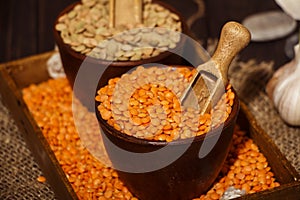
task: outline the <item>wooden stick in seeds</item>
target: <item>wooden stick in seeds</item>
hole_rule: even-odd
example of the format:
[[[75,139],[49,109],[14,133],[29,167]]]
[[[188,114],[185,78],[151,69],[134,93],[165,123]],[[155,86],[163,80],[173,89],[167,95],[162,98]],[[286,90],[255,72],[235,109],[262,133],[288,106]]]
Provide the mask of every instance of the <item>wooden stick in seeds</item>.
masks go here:
[[[110,0],[110,24],[109,24],[111,28],[129,24],[133,25],[142,23],[142,0]]]
[[[228,79],[227,75],[230,64],[233,59],[250,41],[251,36],[249,31],[242,25],[236,22],[227,22],[223,27],[221,33],[219,42],[216,50],[214,54],[211,59],[207,62],[198,66],[197,71],[192,80],[187,88],[183,93],[180,100],[182,105],[187,107],[191,107],[197,110],[200,110],[200,114],[203,114],[209,112],[213,106],[217,103],[223,94],[228,83]]]

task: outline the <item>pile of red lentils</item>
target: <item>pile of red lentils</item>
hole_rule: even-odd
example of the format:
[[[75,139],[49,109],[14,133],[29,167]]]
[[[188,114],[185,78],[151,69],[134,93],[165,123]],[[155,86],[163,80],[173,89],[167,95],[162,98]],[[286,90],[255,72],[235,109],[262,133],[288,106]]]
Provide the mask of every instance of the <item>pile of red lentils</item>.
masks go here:
[[[279,186],[280,184],[277,182],[265,156],[260,152],[258,146],[254,143],[252,139],[248,137],[246,132],[240,129],[237,124],[234,131],[233,140],[233,144],[230,150],[229,154],[221,171],[219,177],[211,188],[206,194],[194,199],[195,200],[212,200],[220,199],[224,193],[226,189],[232,186],[237,189],[244,190],[248,194],[254,193]]]
[[[119,178],[115,170],[101,162],[84,147],[82,138],[79,136],[74,123],[72,109],[72,91],[66,79],[61,77],[60,79],[50,79],[37,85],[31,85],[23,90],[23,97],[36,122],[42,131],[66,176],[71,184],[79,199],[97,199],[101,200],[110,199],[125,199],[136,200],[137,198],[133,196],[123,183]],[[233,145],[219,177],[209,191],[204,195],[199,194],[199,199],[219,199],[230,185],[236,188],[243,189],[248,193],[252,193],[279,186],[268,164],[267,160],[250,138],[237,126],[234,132]],[[78,103],[77,107],[81,113],[82,120],[91,134],[90,138],[98,138],[91,133],[98,132],[93,130],[98,128],[98,124],[93,122],[94,115]],[[99,154],[105,155],[104,149],[99,145],[101,142],[101,137],[97,143]]]
[[[216,106],[208,113],[200,116],[200,110],[197,110],[181,106],[179,100],[184,91],[195,74],[195,70],[191,70],[186,67],[154,67],[146,68],[140,65],[132,73],[124,74],[119,78],[114,78],[109,80],[108,84],[99,90],[95,99],[99,103],[98,110],[102,117],[106,121],[117,130],[129,135],[144,139],[165,141],[170,142],[174,140],[188,138],[198,136],[206,133],[213,128],[225,122],[231,112],[235,96],[231,89],[231,85],[227,85],[226,91]]]

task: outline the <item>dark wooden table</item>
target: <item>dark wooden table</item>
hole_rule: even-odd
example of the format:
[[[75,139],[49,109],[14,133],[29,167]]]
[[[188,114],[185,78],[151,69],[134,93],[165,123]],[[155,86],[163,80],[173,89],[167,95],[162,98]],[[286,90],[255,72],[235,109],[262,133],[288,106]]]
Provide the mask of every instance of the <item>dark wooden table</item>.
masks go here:
[[[52,31],[54,21],[59,12],[70,3],[75,2],[75,0],[2,0],[0,3],[0,44],[1,48],[0,55],[0,62],[4,62],[14,60],[23,57],[40,53],[54,49],[54,41]]]
[[[54,48],[54,41],[52,31],[54,21],[56,17],[62,9],[76,0],[21,0],[4,0],[0,2],[0,44],[1,48],[0,55],[0,62],[4,62],[35,54],[46,52]],[[233,20],[241,22],[246,17],[254,13],[270,10],[280,10],[274,0],[256,0],[248,1],[244,0],[240,1],[232,0],[187,0],[183,1],[167,0],[162,0],[174,6],[178,11],[182,13],[186,20],[196,13],[199,4],[205,2],[205,16],[195,22],[191,28],[196,37],[204,40],[210,37],[218,38],[221,28],[226,21]],[[245,50],[241,52],[241,59],[255,58],[258,60],[275,60],[275,67],[279,67],[289,59],[284,52],[284,47],[288,36],[279,40],[268,42],[252,42]]]

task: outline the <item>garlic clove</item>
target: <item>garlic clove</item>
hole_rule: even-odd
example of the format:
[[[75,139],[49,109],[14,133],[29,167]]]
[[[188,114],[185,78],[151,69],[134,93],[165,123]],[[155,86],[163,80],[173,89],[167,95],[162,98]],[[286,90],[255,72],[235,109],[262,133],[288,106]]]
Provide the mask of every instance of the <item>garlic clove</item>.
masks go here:
[[[299,0],[275,0],[276,2],[284,11],[295,19],[298,20],[300,20],[300,11],[299,13],[300,7]]]
[[[272,11],[266,11],[253,14],[246,17],[242,22],[242,24],[246,27],[247,27],[251,34],[251,40],[254,41],[268,41],[281,38],[286,36],[295,30],[297,26],[297,22],[290,16],[284,12],[275,10],[270,10]]]
[[[299,76],[297,81],[296,77],[291,77],[293,78],[288,78],[278,83],[274,90],[273,99],[274,104],[278,111],[281,117],[287,124],[291,125],[296,126],[300,125],[300,94],[299,96],[300,90],[300,78]]]
[[[281,67],[276,71],[275,72],[272,77],[268,82],[266,86],[266,92],[271,100],[273,99],[273,95],[274,91],[275,88],[278,83],[284,80],[289,76],[295,71],[295,67],[296,65],[295,60],[292,60],[292,61],[286,64]]]
[[[269,97],[272,101],[280,116],[287,124],[294,126],[300,126],[300,71],[299,52],[298,48],[299,44],[295,49],[296,56],[293,60],[277,70],[267,84],[266,91]]]

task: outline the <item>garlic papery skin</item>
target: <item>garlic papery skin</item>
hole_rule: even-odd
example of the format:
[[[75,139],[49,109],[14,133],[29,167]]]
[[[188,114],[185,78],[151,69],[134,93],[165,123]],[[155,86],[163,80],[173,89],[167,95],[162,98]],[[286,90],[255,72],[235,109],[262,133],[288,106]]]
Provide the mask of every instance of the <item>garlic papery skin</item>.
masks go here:
[[[299,55],[300,57],[299,48],[299,44],[295,49],[295,53],[296,57],[289,63],[289,66],[285,67],[285,70],[289,70],[289,74],[281,73],[286,77],[282,78],[279,77],[273,91],[272,98],[274,105],[278,111],[282,119],[288,124],[294,126],[300,126],[300,68]],[[289,67],[290,69],[286,68]]]
[[[300,20],[300,14],[299,9],[300,11],[300,5],[299,0],[275,0],[278,5],[288,14],[292,17],[297,20]]]
[[[273,96],[273,100],[274,104],[278,111],[282,119],[287,123],[294,126],[299,126],[300,124],[300,76],[296,78],[295,74],[293,74],[288,78],[278,83],[274,90]]]

